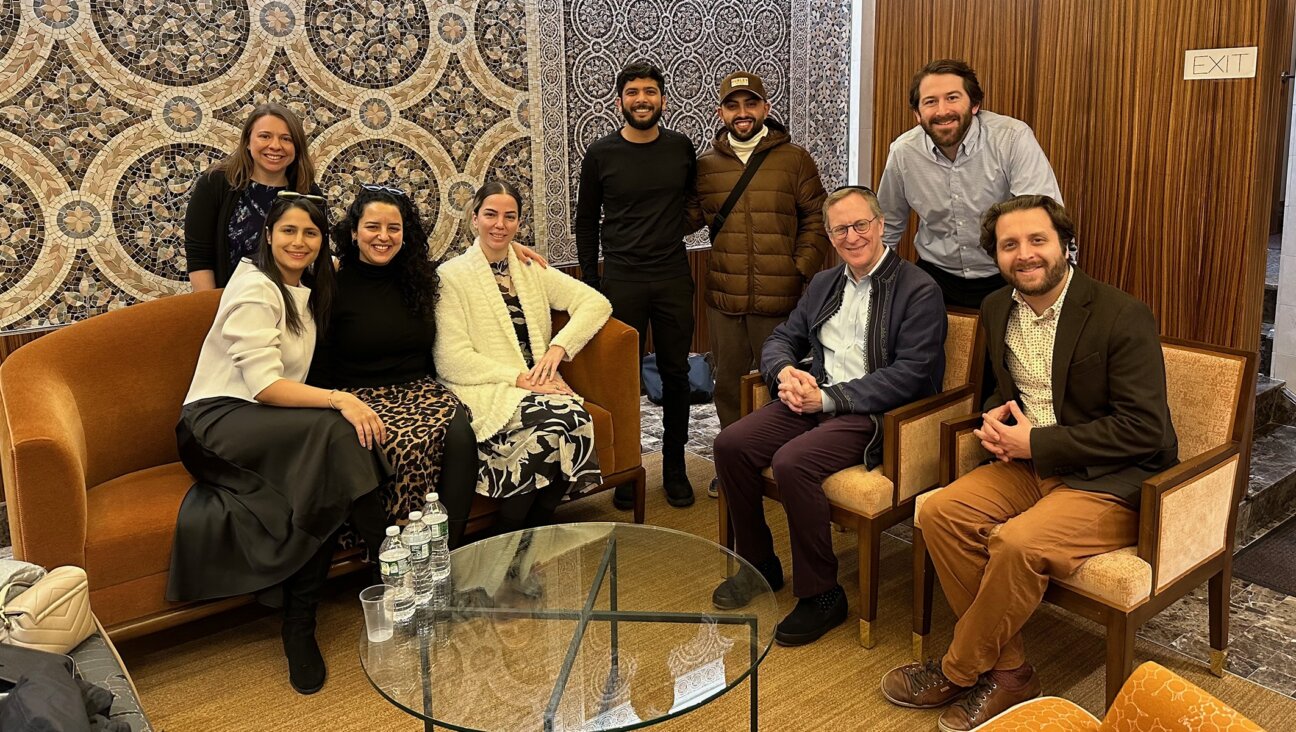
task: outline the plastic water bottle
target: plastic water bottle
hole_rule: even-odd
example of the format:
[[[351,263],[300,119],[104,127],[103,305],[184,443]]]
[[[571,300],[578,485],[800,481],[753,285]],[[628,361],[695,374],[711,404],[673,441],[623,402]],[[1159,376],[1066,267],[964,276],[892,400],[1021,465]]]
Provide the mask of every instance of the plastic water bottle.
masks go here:
[[[379,554],[380,573],[384,583],[388,586],[387,595],[390,599],[390,608],[395,622],[401,624],[409,622],[414,615],[415,603],[410,565],[410,551],[401,540],[399,526],[389,526],[386,531],[387,538],[382,543]]]
[[[425,508],[423,512],[423,521],[430,530],[430,565],[433,579],[441,579],[447,577],[450,572],[450,558],[448,546],[448,514],[444,506],[440,503],[436,492],[427,493]]]
[[[432,595],[429,605],[432,612],[433,632],[435,641],[440,647],[448,644],[451,626],[450,617],[453,587],[451,575],[447,572],[444,576],[434,579]]]
[[[409,515],[409,520],[401,537],[410,552],[410,560],[415,598],[418,605],[425,605],[430,601],[432,593],[432,573],[429,560],[431,533],[423,520],[423,514],[419,511],[412,511]]]

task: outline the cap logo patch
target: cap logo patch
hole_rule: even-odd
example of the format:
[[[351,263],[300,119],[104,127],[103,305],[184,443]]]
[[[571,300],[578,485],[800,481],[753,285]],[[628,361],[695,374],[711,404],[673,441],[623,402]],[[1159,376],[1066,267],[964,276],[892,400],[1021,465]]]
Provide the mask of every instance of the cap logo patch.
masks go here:
[[[731,86],[745,86],[749,85],[749,81],[748,77],[735,77],[731,82]]]

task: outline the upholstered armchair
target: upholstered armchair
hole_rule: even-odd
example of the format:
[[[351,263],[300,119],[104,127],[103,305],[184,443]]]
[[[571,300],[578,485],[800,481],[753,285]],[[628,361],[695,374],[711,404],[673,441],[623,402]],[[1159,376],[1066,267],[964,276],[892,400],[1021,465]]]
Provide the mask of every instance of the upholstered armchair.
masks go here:
[[[1260,727],[1224,703],[1167,669],[1153,662],[1146,662],[1137,668],[1123,685],[1102,721],[1072,702],[1058,697],[1040,697],[1013,708],[979,728],[979,732],[1130,732],[1153,730],[1164,732],[1199,732],[1204,729],[1220,732],[1264,732]]]
[[[1107,627],[1106,691],[1109,704],[1133,668],[1135,633],[1144,622],[1204,582],[1209,582],[1211,671],[1222,676],[1227,646],[1230,583],[1237,507],[1246,484],[1257,358],[1251,353],[1163,337],[1168,402],[1179,445],[1179,464],[1146,480],[1141,489],[1139,544],[1090,558],[1070,576],[1051,580],[1044,599]],[[990,457],[972,431],[982,423],[980,413],[945,422],[940,428],[942,485],[947,485]],[[919,514],[923,502],[938,491],[931,491],[915,500],[913,559],[914,571],[914,656],[922,660],[931,623],[934,570],[925,546]]]
[[[193,480],[178,460],[175,428],[203,340],[214,319],[221,292],[203,292],[162,298],[100,315],[53,332],[19,348],[0,365],[0,458],[15,558],[46,566],[77,565],[87,570],[93,611],[117,640],[148,633],[248,602],[248,596],[203,603],[169,603],[164,599],[177,511]],[[636,489],[635,519],[643,522],[644,470],[640,462],[638,338],[633,328],[611,319],[579,355],[559,368],[567,382],[588,400],[605,487],[632,482]],[[494,505],[481,498],[473,505],[469,531],[492,523]],[[354,549],[335,556],[334,573],[360,568]]]
[[[912,516],[914,497],[937,485],[940,479],[938,441],[941,422],[975,407],[984,359],[977,311],[949,307],[945,351],[946,365],[942,392],[886,413],[883,418],[883,464],[870,470],[861,464],[835,473],[824,480],[823,489],[830,502],[832,521],[840,526],[854,529],[858,534],[860,608],[859,643],[868,649],[874,646],[873,626],[877,613],[881,532]],[[767,386],[760,375],[755,373],[743,377],[740,395],[740,414],[744,416],[772,400]],[[720,486],[718,509],[720,543],[732,548],[733,542],[723,484]],[[766,496],[779,501],[779,491],[770,468],[764,470]]]

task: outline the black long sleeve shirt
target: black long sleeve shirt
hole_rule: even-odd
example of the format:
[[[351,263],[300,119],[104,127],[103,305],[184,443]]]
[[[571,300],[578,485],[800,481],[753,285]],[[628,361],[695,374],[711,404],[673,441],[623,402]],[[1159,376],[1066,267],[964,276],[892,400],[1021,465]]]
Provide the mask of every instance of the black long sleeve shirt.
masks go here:
[[[634,281],[659,281],[690,274],[683,238],[688,232],[685,205],[696,184],[696,149],[686,136],[661,127],[659,136],[651,143],[628,142],[618,131],[593,142],[582,162],[575,225],[578,258],[584,282],[598,288],[600,281],[598,262],[601,249],[604,260],[604,278]]]
[[[404,303],[399,286],[397,267],[370,265],[356,259],[347,260],[337,274],[337,286],[329,327],[317,343],[307,383],[325,388],[379,387],[404,383],[435,374],[432,353],[435,331],[433,320],[421,318]]]

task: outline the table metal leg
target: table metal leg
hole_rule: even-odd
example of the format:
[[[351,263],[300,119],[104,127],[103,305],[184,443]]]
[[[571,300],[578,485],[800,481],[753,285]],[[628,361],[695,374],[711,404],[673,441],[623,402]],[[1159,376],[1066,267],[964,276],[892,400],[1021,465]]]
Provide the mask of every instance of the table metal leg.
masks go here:
[[[753,617],[748,625],[751,633],[749,646],[750,652],[751,673],[749,678],[750,690],[750,704],[749,715],[751,732],[758,732],[758,662],[759,648],[757,620]]]

